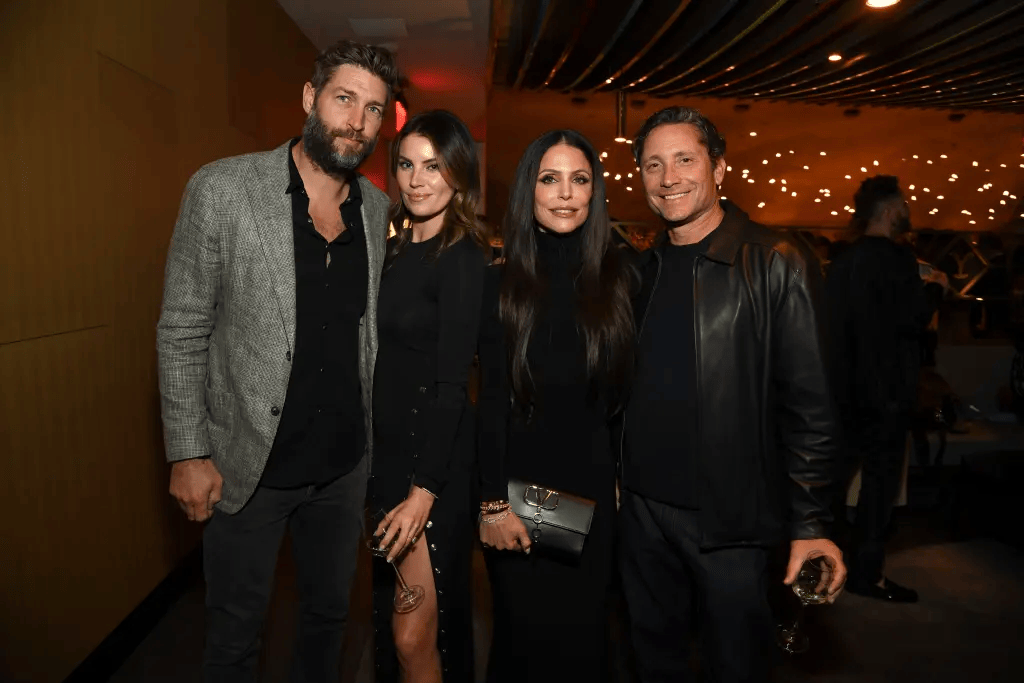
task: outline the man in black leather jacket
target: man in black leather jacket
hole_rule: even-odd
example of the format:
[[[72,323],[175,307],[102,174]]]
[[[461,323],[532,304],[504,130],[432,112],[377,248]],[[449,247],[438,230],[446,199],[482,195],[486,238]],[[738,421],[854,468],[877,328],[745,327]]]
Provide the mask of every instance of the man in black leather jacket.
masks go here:
[[[634,153],[651,207],[667,227],[641,264],[642,286],[636,301],[638,340],[636,377],[624,418],[621,503],[623,584],[631,619],[634,645],[641,681],[679,681],[690,677],[685,637],[697,629],[702,637],[702,660],[718,681],[764,681],[768,676],[773,635],[766,580],[769,548],[788,541],[791,552],[784,583],[792,583],[805,560],[823,555],[834,569],[829,599],[837,597],[847,573],[839,550],[827,537],[838,452],[819,324],[820,272],[784,237],[752,222],[745,213],[718,197],[725,170],[725,142],[712,123],[694,109],[673,106],[651,116],[634,138]]]

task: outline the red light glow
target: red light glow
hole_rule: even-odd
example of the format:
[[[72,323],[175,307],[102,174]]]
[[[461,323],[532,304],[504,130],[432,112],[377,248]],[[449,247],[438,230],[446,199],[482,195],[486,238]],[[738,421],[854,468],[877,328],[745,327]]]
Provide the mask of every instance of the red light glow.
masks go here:
[[[396,132],[399,132],[404,126],[407,120],[407,112],[404,106],[401,102],[396,100],[395,105],[396,120],[395,127]]]

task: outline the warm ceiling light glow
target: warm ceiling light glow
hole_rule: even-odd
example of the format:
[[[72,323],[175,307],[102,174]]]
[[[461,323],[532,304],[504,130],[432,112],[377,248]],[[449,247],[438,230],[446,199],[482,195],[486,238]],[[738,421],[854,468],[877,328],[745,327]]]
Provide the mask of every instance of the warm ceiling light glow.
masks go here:
[[[900,0],[866,0],[866,6],[870,8],[877,9],[890,7],[898,4]]]
[[[758,208],[764,208],[765,204],[766,205],[763,201],[758,204]]]
[[[622,143],[626,142],[626,138],[620,136],[620,137],[613,138],[616,143]]]
[[[828,60],[832,62],[837,62],[842,60],[843,59],[841,54],[837,53],[833,53],[829,55]]]
[[[753,131],[751,131],[750,134],[751,137],[756,137],[757,135],[757,133]]]

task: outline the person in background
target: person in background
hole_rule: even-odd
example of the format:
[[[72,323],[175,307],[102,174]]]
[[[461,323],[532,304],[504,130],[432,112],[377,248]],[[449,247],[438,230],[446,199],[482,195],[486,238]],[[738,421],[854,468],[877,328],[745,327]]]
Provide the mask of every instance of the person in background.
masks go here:
[[[466,125],[452,113],[437,109],[412,116],[391,145],[390,164],[402,197],[391,213],[397,234],[389,240],[378,305],[379,348],[374,388],[374,456],[370,487],[371,509],[388,511],[375,531],[384,549],[396,538],[387,561],[397,563],[407,583],[425,588],[425,602],[409,613],[394,612],[391,602],[399,588],[393,570],[384,563],[374,563],[374,622],[376,635],[377,681],[432,682],[473,681],[472,615],[470,599],[470,558],[475,511],[474,506],[476,417],[467,399],[467,384],[478,340],[482,285],[490,247],[483,226],[476,217],[480,175],[475,143]]]
[[[916,602],[918,593],[883,576],[884,547],[902,475],[912,414],[917,406],[921,360],[920,341],[949,282],[944,272],[934,268],[921,268],[913,252],[902,240],[911,229],[909,206],[895,176],[880,175],[865,179],[855,195],[853,225],[862,235],[831,262],[827,283],[827,296],[834,363],[834,387],[852,467],[861,466],[861,485],[852,532],[849,590],[854,593],[893,602]]]

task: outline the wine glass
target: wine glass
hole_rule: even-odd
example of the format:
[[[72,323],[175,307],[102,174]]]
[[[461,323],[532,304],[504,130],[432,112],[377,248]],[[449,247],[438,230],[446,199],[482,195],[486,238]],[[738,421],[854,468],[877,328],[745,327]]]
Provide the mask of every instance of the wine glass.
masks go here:
[[[394,561],[390,563],[396,573],[401,589],[394,599],[394,608],[396,612],[403,614],[415,610],[423,601],[425,594],[424,587],[417,585],[407,585],[398,567],[398,556]],[[382,509],[368,516],[368,522],[366,546],[375,557],[386,558],[397,541],[400,534],[396,533],[389,544],[383,548],[379,546],[380,538],[374,535],[379,524],[385,517],[386,511]]]
[[[801,631],[804,606],[827,603],[828,597],[828,589],[832,579],[833,569],[826,557],[822,556],[807,560],[802,566],[796,579],[791,586],[793,591],[799,599],[800,603],[793,620],[779,626],[777,634],[777,641],[781,649],[790,654],[799,654],[809,650],[809,640],[807,635]]]

